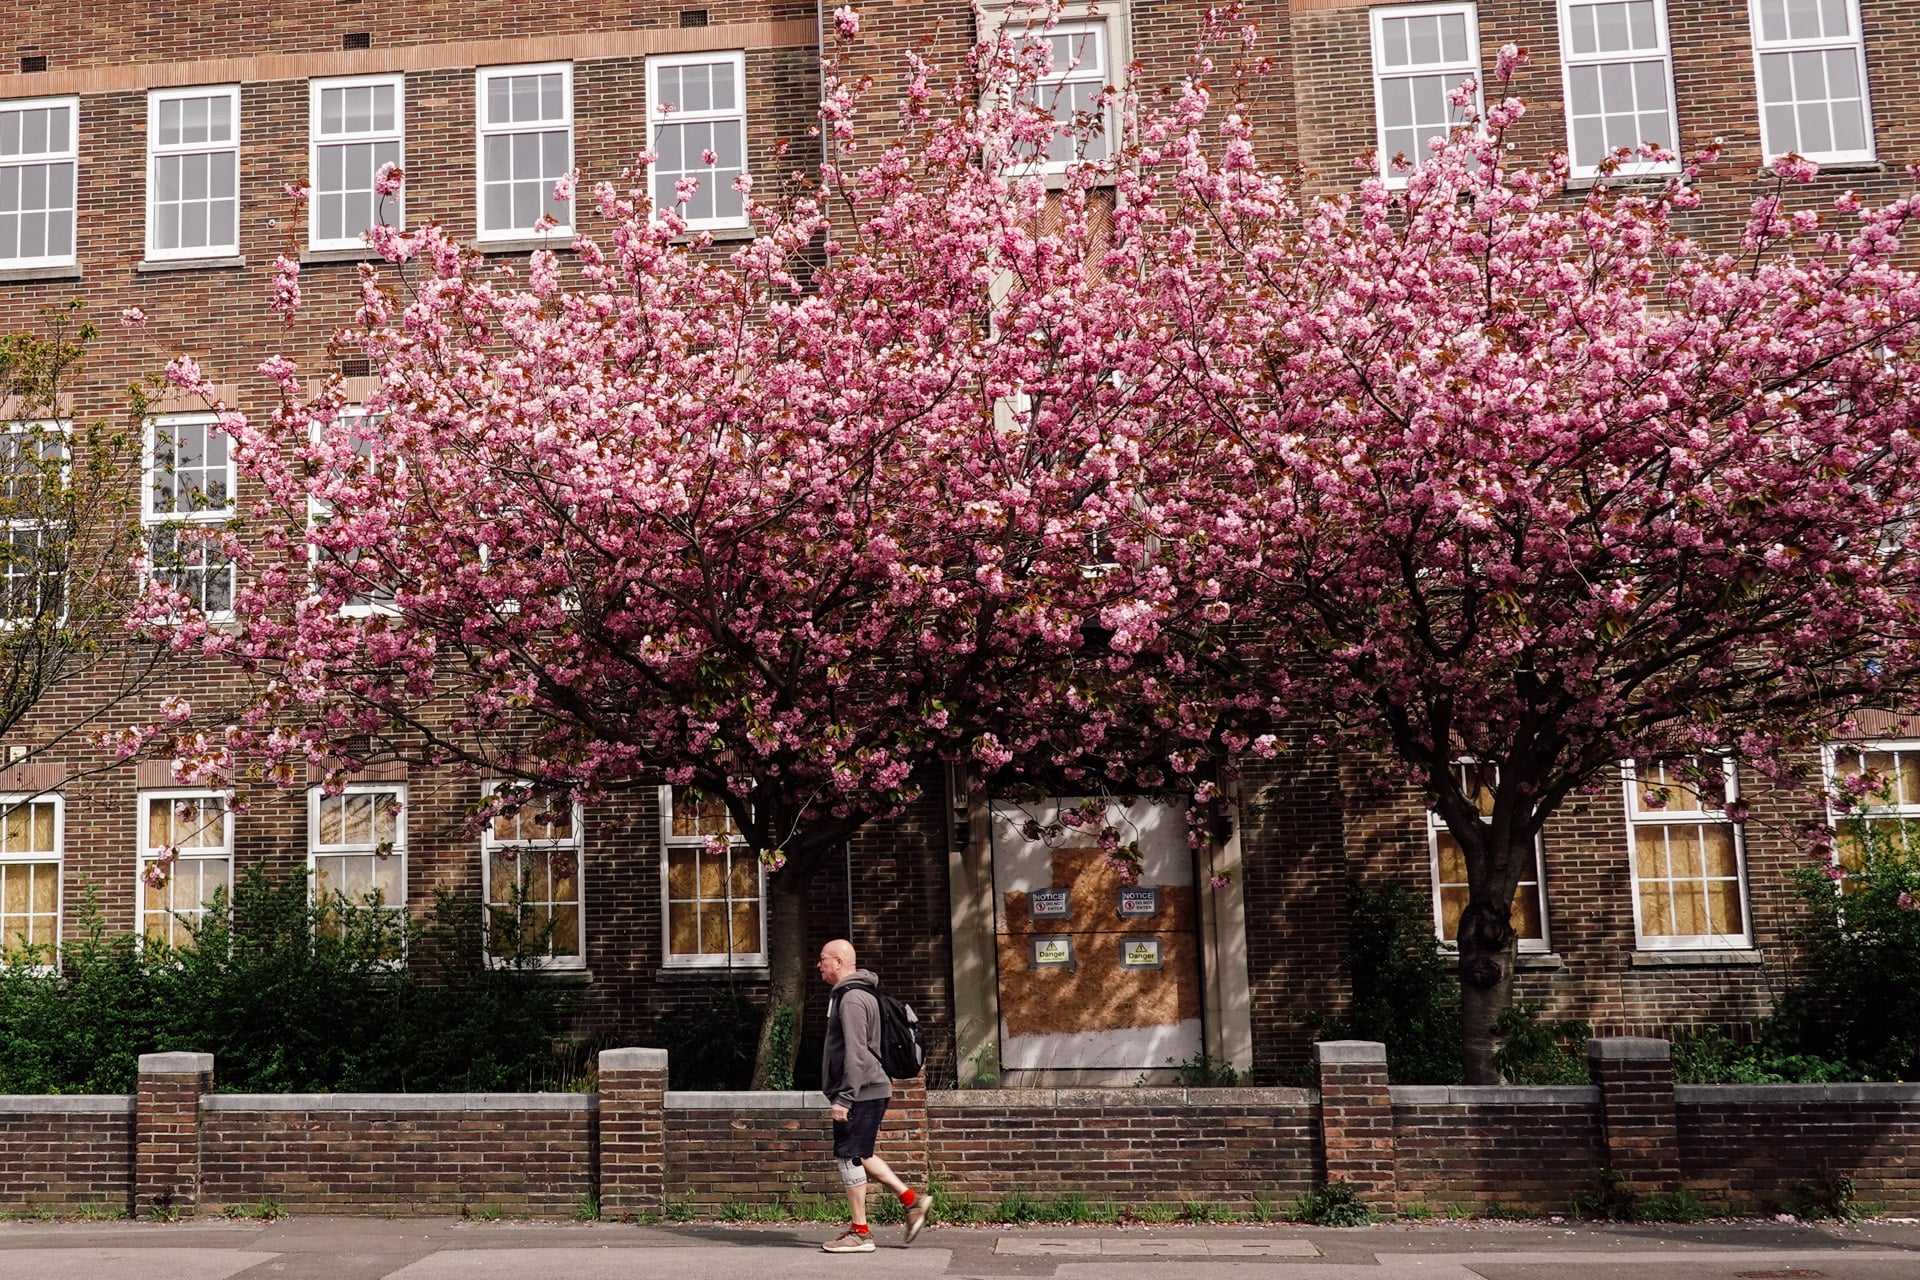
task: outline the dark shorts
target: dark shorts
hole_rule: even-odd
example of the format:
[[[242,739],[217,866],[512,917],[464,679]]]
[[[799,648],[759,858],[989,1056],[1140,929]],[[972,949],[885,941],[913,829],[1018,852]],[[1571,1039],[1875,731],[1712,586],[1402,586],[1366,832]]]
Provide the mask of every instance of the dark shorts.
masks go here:
[[[833,1122],[834,1151],[836,1158],[864,1160],[874,1154],[877,1135],[888,1106],[888,1098],[854,1101],[849,1107],[848,1120]]]

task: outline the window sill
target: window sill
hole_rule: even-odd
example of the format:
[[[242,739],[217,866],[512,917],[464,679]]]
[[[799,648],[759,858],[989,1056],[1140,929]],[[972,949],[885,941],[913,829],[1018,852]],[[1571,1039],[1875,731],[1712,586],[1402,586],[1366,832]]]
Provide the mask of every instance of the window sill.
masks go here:
[[[1517,958],[1517,968],[1522,971],[1557,971],[1566,969],[1565,958],[1554,952],[1521,952]]]
[[[588,986],[593,982],[592,970],[577,962],[557,964],[528,963],[517,968],[488,957],[486,965],[495,972],[522,976],[530,980],[568,985]]]
[[[721,978],[744,975],[753,978],[765,978],[768,974],[770,966],[764,961],[749,963],[737,963],[732,965],[686,964],[664,962],[656,972],[657,978],[668,980],[687,979],[692,980]]]
[[[1764,963],[1761,952],[1751,949],[1638,951],[1631,954],[1629,962],[1631,968],[1703,968],[1758,967]]]
[[[246,260],[244,255],[214,257],[170,259],[144,259],[135,264],[135,272],[142,274],[235,268],[245,268]]]
[[[74,264],[11,268],[0,269],[0,283],[78,280],[83,278],[83,269],[79,263]]]
[[[1583,193],[1602,186],[1613,188],[1623,187],[1632,188],[1663,187],[1682,175],[1682,170],[1676,169],[1627,174],[1570,176],[1565,183],[1564,190],[1570,193]]]
[[[706,236],[712,243],[750,241],[760,233],[750,225],[737,226],[712,227],[692,229],[682,235],[675,237],[675,243],[686,244],[695,242]]]
[[[366,261],[384,261],[382,255],[369,246],[363,246],[328,249],[303,249],[297,257],[302,265],[338,263],[356,263]]]
[[[1818,160],[1810,160],[1816,167],[1815,180],[1831,175],[1850,174],[1874,174],[1888,172],[1888,165],[1877,159],[1852,159],[1823,162]],[[1760,169],[1759,176],[1766,179],[1773,179],[1777,176],[1769,163]]]
[[[574,233],[557,231],[548,235],[484,240],[476,238],[468,247],[486,255],[527,253],[544,249],[560,252],[571,252]]]

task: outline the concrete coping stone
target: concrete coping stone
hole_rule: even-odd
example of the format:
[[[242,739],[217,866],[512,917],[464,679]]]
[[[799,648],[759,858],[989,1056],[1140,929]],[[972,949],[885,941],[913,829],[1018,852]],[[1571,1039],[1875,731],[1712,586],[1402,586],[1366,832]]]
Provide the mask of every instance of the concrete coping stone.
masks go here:
[[[1135,1108],[1209,1108],[1262,1109],[1311,1108],[1317,1100],[1317,1091],[1311,1089],[1270,1087],[1189,1089],[1140,1087],[1136,1088],[1061,1088],[991,1088],[928,1092],[928,1106],[950,1111],[983,1110],[1026,1110],[1048,1112],[1064,1108],[1116,1110]]]
[[[666,1071],[668,1067],[668,1051],[664,1049],[630,1047],[602,1050],[598,1056],[599,1071]]]
[[[1342,1040],[1338,1041],[1319,1041],[1312,1046],[1315,1064],[1353,1064],[1386,1065],[1386,1047],[1383,1043],[1358,1040]]]
[[[1920,1084],[1854,1082],[1815,1084],[1792,1083],[1751,1085],[1676,1085],[1674,1092],[1676,1102],[1696,1105],[1759,1104],[1920,1103]]]
[[[514,1111],[581,1112],[597,1110],[597,1097],[591,1094],[550,1092],[544,1093],[350,1094],[207,1094],[202,1096],[202,1108],[209,1111],[240,1112],[420,1113]]]
[[[1598,1106],[1602,1097],[1597,1086],[1424,1086],[1391,1086],[1389,1092],[1392,1105],[1406,1107],[1429,1106]]]
[[[737,1111],[790,1110],[826,1112],[828,1105],[824,1095],[816,1091],[667,1091],[663,1097],[666,1109]]]
[[[132,1114],[136,1107],[135,1095],[0,1095],[0,1116],[12,1114]]]
[[[1605,1037],[1591,1040],[1588,1045],[1589,1059],[1596,1061],[1668,1061],[1671,1057],[1671,1043],[1663,1039],[1643,1037]]]
[[[201,1052],[165,1052],[142,1054],[138,1056],[138,1070],[140,1074],[200,1074],[213,1072],[214,1066],[214,1054]]]

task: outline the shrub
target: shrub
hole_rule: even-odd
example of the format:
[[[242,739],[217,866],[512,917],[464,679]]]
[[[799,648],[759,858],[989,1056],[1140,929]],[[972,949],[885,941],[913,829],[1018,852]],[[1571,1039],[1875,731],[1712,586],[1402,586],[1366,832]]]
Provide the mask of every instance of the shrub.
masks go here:
[[[1805,951],[1805,965],[1762,1029],[1761,1039],[1776,1058],[1852,1066],[1855,1079],[1911,1080],[1920,1077],[1920,927],[1920,857],[1909,822],[1863,820],[1858,814],[1843,821],[1840,835],[1848,866],[1844,881],[1837,885],[1828,866],[1803,866],[1792,875],[1806,911],[1796,931]]]
[[[1395,881],[1375,886],[1357,883],[1348,886],[1347,941],[1342,963],[1350,979],[1351,1001],[1346,1015],[1338,1018],[1311,1011],[1301,1019],[1322,1039],[1366,1039],[1386,1044],[1390,1078],[1397,1084],[1452,1084],[1462,1079],[1460,1001],[1455,962],[1440,946],[1434,935],[1431,900],[1427,894]]]
[[[192,946],[178,948],[107,932],[91,899],[83,910],[81,936],[64,949],[58,971],[15,958],[0,967],[0,1093],[130,1092],[144,1051],[211,1051],[221,1087],[254,1091],[484,1091],[552,1084],[555,1039],[572,1004],[570,992],[532,972],[538,956],[521,954],[484,959],[481,946],[483,910],[443,894],[420,925],[399,911],[354,909],[343,900],[310,902],[304,870],[279,879],[256,866],[243,870],[230,897],[222,891],[191,929]],[[404,954],[424,962],[401,967],[393,959]]]
[[[1590,1024],[1576,1019],[1541,1022],[1544,1004],[1520,1001],[1500,1013],[1494,1027],[1501,1046],[1495,1053],[1495,1063],[1504,1081],[1517,1085],[1588,1084],[1591,1078],[1585,1048],[1592,1035]]]

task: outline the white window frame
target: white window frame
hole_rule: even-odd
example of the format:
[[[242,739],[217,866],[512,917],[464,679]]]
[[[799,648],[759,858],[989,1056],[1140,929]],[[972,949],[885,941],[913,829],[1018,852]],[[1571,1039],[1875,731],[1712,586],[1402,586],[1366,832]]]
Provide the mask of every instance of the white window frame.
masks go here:
[[[1576,66],[1661,61],[1669,115],[1676,137],[1664,141],[1665,148],[1677,157],[1672,162],[1661,164],[1645,161],[1630,161],[1620,164],[1612,176],[1629,177],[1665,175],[1679,172],[1681,147],[1679,111],[1674,88],[1672,39],[1667,0],[1652,0],[1660,43],[1656,50],[1578,54],[1573,52],[1571,14],[1573,8],[1605,0],[1556,0],[1556,16],[1560,37],[1563,105],[1570,176],[1576,179],[1593,179],[1600,176],[1599,164],[1582,165],[1577,162],[1572,70]],[[1637,147],[1648,139],[1636,139],[1633,145]]]
[[[0,169],[71,162],[74,172],[74,207],[69,211],[72,222],[70,230],[71,249],[68,253],[33,256],[0,257],[0,269],[10,270],[73,265],[78,264],[79,196],[79,98],[72,96],[0,100],[0,113],[60,108],[65,108],[69,113],[68,148],[0,159]]]
[[[55,905],[53,927],[53,957],[47,963],[33,966],[36,971],[49,972],[57,967],[57,958],[64,932],[64,891],[66,887],[66,870],[64,856],[64,796],[57,792],[0,794],[0,814],[17,804],[52,802],[54,806],[54,847],[51,859],[55,868]],[[25,854],[16,854],[0,850],[0,864],[43,866],[48,860],[46,855],[37,851]],[[9,944],[4,937],[0,937],[0,955],[4,955]]]
[[[147,164],[145,255],[150,261],[191,260],[239,256],[243,206],[241,87],[237,84],[152,89],[148,95]],[[235,170],[235,204],[234,241],[229,244],[181,247],[166,249],[156,247],[155,236],[157,221],[155,216],[156,160],[163,155],[209,154],[231,150],[233,154]],[[160,103],[168,100],[222,96],[231,100],[232,136],[229,142],[218,146],[208,143],[161,145],[158,140]]]
[[[362,234],[329,239],[320,237],[316,212],[319,197],[318,180],[322,147],[392,141],[397,145],[399,154],[396,164],[403,169],[406,163],[405,146],[405,76],[398,74],[313,79],[310,83],[309,184],[308,248],[316,251],[363,248],[366,242]],[[321,108],[323,91],[362,88],[392,87],[394,91],[395,113],[393,129],[323,136]],[[405,227],[404,189],[385,198],[391,205],[393,216],[391,226],[397,230]]]
[[[486,141],[492,135],[530,132],[551,132],[563,127],[567,137],[567,164],[563,172],[572,172],[576,152],[573,83],[573,64],[568,62],[487,66],[476,70],[475,128],[476,132],[475,205],[475,243],[527,240],[536,237],[571,237],[574,231],[573,204],[561,205],[568,218],[543,231],[533,226],[489,229],[486,224]],[[498,76],[560,74],[565,117],[560,121],[544,121],[536,126],[524,124],[495,126],[487,124],[488,82]]]
[[[1731,808],[1740,798],[1735,763],[1723,757],[1725,807],[1716,809],[1665,807],[1653,810],[1642,807],[1637,764],[1631,760],[1621,761],[1630,885],[1637,950],[1643,951],[1722,951],[1751,949],[1753,922],[1743,823],[1734,819]],[[1638,860],[1640,829],[1689,824],[1697,826],[1726,826],[1731,832],[1744,933],[1734,934],[1650,935],[1644,929]]]
[[[662,846],[660,864],[663,964],[672,968],[718,969],[765,968],[769,962],[767,940],[768,917],[765,866],[754,856],[759,904],[760,938],[754,952],[698,954],[677,953],[672,950],[671,899],[669,880],[669,854],[673,849],[705,848],[707,836],[677,836],[673,834],[673,786],[663,785],[659,788]],[[748,851],[744,838],[735,834],[730,840],[731,850]],[[730,874],[725,881],[729,886],[728,905],[732,903]]]
[[[62,442],[61,479],[63,486],[71,484],[72,438],[71,421],[59,419],[33,419],[0,423],[0,436],[9,437],[38,432],[42,438],[57,436]],[[25,529],[47,529],[51,522],[43,519],[0,519],[0,532],[10,535],[15,531]],[[0,603],[0,632],[34,624],[40,616],[38,612],[31,618],[14,618],[4,613],[4,604]],[[54,620],[56,626],[66,622],[70,602],[66,577],[63,572],[60,587],[60,610]],[[5,598],[5,578],[12,576],[7,566],[0,566],[0,602]],[[0,478],[0,490],[5,487],[5,480]]]
[[[1886,739],[1864,739],[1857,743],[1829,745],[1822,750],[1823,779],[1826,795],[1826,813],[1828,825],[1837,832],[1843,822],[1859,816],[1869,822],[1892,820],[1904,823],[1920,823],[1920,796],[1888,803],[1877,803],[1856,812],[1840,809],[1833,804],[1836,784],[1841,775],[1838,765],[1841,754],[1853,755],[1863,769],[1865,756],[1883,752],[1920,756],[1920,739],[1890,738]],[[1832,856],[1832,864],[1841,868],[1844,880],[1845,866],[1837,841]]]
[[[383,593],[344,601],[339,608],[339,616],[362,618],[381,616],[398,616],[400,611],[395,598]],[[311,494],[308,498],[307,527],[309,535],[308,556],[310,572],[316,573],[325,553],[311,538],[312,533],[322,520],[332,515],[331,506],[327,500]],[[313,424],[311,439],[315,445],[321,444],[322,432],[347,420],[362,421],[385,418],[386,414],[369,412],[363,405],[345,405],[329,424]],[[318,581],[311,581],[312,589],[317,596],[319,590]],[[364,433],[359,438],[371,438]]]
[[[667,124],[739,121],[742,150],[742,172],[751,176],[744,50],[705,53],[662,55],[648,58],[646,70],[646,146],[654,154],[659,127]],[[738,92],[738,106],[732,110],[687,111],[674,103],[672,113],[663,117],[659,109],[662,104],[662,93],[659,86],[659,72],[667,68],[694,65],[707,65],[730,62]],[[737,217],[686,218],[689,231],[742,228],[750,225],[747,197],[742,197],[742,213]],[[653,175],[649,172],[650,191]]]
[[[1870,86],[1868,80],[1863,22],[1858,0],[1843,0],[1852,23],[1852,38],[1783,39],[1772,41],[1766,40],[1760,9],[1765,0],[1749,0],[1756,92],[1763,160],[1769,164],[1787,154],[1789,149],[1776,146],[1770,136],[1762,61],[1766,55],[1815,50],[1847,49],[1853,52],[1861,93],[1861,108],[1865,145],[1862,149],[1799,153],[1806,159],[1822,164],[1874,163],[1877,158]]]
[[[405,917],[409,908],[409,889],[407,849],[408,790],[406,782],[348,782],[337,795],[328,795],[322,786],[309,788],[307,858],[309,897],[311,903],[318,881],[318,860],[323,857],[380,857],[378,842],[323,844],[321,834],[322,809],[327,803],[358,795],[395,796],[400,808],[394,816],[394,844],[386,857],[397,865],[400,894],[398,901],[384,901],[378,909]],[[360,911],[375,910],[357,898],[347,895],[348,909]],[[405,963],[403,954],[394,958],[394,964]]]
[[[486,958],[489,964],[500,963],[491,953],[492,923],[492,863],[495,850],[504,843],[524,848],[558,849],[570,846],[574,854],[576,895],[573,901],[578,911],[578,953],[549,956],[530,960],[532,967],[553,970],[584,970],[586,966],[587,930],[585,867],[585,835],[583,806],[576,802],[572,810],[573,836],[571,842],[530,840],[499,841],[493,836],[492,820],[488,821],[481,834],[482,904],[484,911],[483,946],[487,948]],[[483,784],[483,796],[490,797],[508,783],[489,781]]]
[[[201,788],[141,789],[136,794],[137,846],[135,856],[135,936],[144,945],[148,936],[149,912],[145,903],[149,889],[144,878],[150,860],[150,808],[153,801],[165,801],[169,806],[180,801],[218,801],[222,806],[222,844],[217,847],[182,849],[168,871],[170,880],[186,862],[223,859],[227,865],[227,884],[230,897],[237,870],[234,857],[234,812],[222,792]],[[157,913],[163,915],[204,917],[205,900],[198,907]]]
[[[1119,19],[1089,7],[1082,13],[1062,14],[1061,20],[1049,30],[1033,32],[1034,38],[1091,33],[1097,35],[1102,61],[1098,74],[1084,70],[1084,59],[1070,70],[1059,68],[1036,82],[1035,90],[1042,93],[1072,84],[1091,84],[1102,90],[1116,82],[1115,68],[1126,65],[1120,61],[1116,32]],[[1083,163],[1101,163],[1111,158],[1119,148],[1117,111],[1114,104],[1108,104],[1100,136],[1106,150],[1100,156],[1059,160],[1036,158],[1032,167],[1043,174],[1062,174]],[[1067,123],[1054,114],[1057,124]]]
[[[1469,76],[1478,84],[1481,77],[1476,2],[1409,4],[1376,7],[1370,10],[1371,53],[1375,114],[1375,144],[1380,176],[1390,188],[1404,187],[1411,174],[1395,172],[1391,163],[1394,153],[1386,145],[1388,127],[1385,115],[1385,82],[1438,75],[1449,78],[1449,93]],[[1392,19],[1464,15],[1467,27],[1468,58],[1458,63],[1444,61],[1389,68],[1384,63],[1386,23]],[[1408,156],[1415,168],[1424,162],[1426,141],[1422,141],[1417,152]],[[1476,89],[1476,108],[1482,100],[1482,94]]]
[[[1457,951],[1458,940],[1445,932],[1440,855],[1440,835],[1449,832],[1446,821],[1429,807],[1426,824],[1433,928],[1437,939],[1445,951]],[[1520,937],[1517,942],[1520,954],[1546,955],[1551,953],[1551,937],[1547,903],[1547,882],[1544,869],[1544,839],[1537,834],[1534,843],[1534,886],[1541,937],[1534,939]],[[1474,766],[1475,761],[1468,759],[1454,762],[1455,770]],[[1483,815],[1482,822],[1490,822],[1491,818]]]
[[[154,509],[154,473],[158,429],[183,425],[205,425],[210,440],[219,418],[210,413],[157,414],[144,420],[141,486],[141,520],[146,541],[148,583],[155,579],[156,569],[152,559],[151,540],[154,531],[184,525],[217,525],[229,522],[237,509],[236,496],[237,469],[230,441],[226,453],[226,501],[224,507],[212,507],[185,513],[172,512],[162,513]],[[231,602],[237,594],[238,582],[237,565],[229,559],[225,564],[229,579],[229,609],[206,611],[204,616],[211,621],[228,621],[233,617]]]

